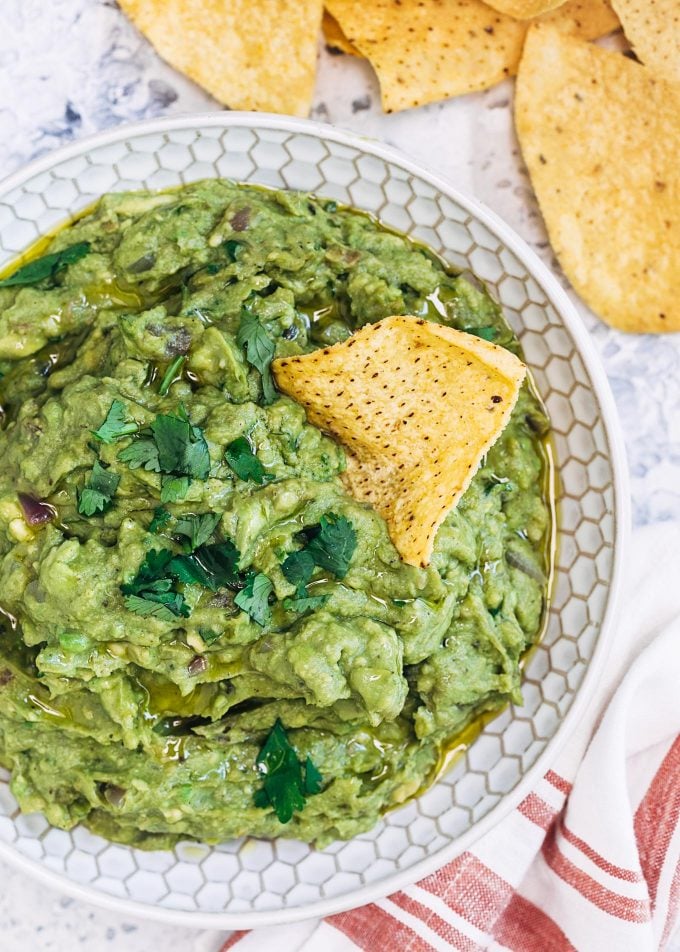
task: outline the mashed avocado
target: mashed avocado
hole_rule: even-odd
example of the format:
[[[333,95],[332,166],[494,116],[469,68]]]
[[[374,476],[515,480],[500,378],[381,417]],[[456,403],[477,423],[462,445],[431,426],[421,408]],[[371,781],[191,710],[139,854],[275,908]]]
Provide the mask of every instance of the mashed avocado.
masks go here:
[[[529,386],[524,386],[513,417],[437,536],[433,561],[425,570],[400,561],[381,518],[343,489],[344,450],[307,422],[301,406],[275,392],[268,367],[272,356],[294,355],[347,338],[354,328],[396,313],[420,315],[484,337],[517,352],[516,340],[489,295],[447,270],[435,255],[363,214],[311,196],[208,180],[165,193],[107,194],[89,214],[61,231],[41,250],[50,256],[0,283],[0,758],[12,770],[12,789],[24,811],[42,810],[52,824],[67,828],[81,822],[106,837],[148,848],[171,846],[179,837],[215,841],[247,834],[328,842],[370,829],[382,813],[431,783],[446,752],[475,718],[520,698],[520,659],[540,634],[547,590],[550,514],[544,445],[548,422]]]

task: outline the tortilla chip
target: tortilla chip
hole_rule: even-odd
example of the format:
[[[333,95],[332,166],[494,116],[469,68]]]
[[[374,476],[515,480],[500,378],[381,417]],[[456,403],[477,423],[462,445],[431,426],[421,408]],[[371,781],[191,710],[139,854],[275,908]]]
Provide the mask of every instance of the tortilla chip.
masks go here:
[[[349,450],[346,484],[355,497],[372,505],[386,521],[393,542],[405,563],[424,566],[429,563],[438,527],[466,490],[483,457],[507,424],[527,368],[509,351],[468,334],[414,317],[394,316],[363,327],[346,341],[305,356],[277,359],[272,365],[278,388],[304,405],[310,422],[333,435]]]
[[[556,29],[533,26],[529,34],[518,77],[515,116],[519,139],[552,243],[564,271],[587,304],[607,322],[623,330],[635,332],[680,331],[680,167],[677,160],[680,137],[680,87],[657,79],[644,67],[626,57],[560,34]]]
[[[566,0],[486,0],[487,4],[500,12],[517,19],[529,19],[550,11],[564,4]]]
[[[322,28],[326,43],[331,50],[335,50],[359,57],[362,55],[358,51],[349,41],[343,32],[335,18],[326,10],[323,11]]]
[[[383,108],[387,113],[490,87],[516,72],[528,24],[500,14],[479,0],[327,0],[326,7],[339,23],[349,42],[371,61],[380,81]],[[587,38],[595,38],[615,29],[619,24],[608,0],[571,0],[543,18],[567,32],[576,33]]]
[[[620,18],[626,36],[639,59],[663,79],[680,82],[680,5],[678,0],[612,0],[613,5]]]
[[[202,86],[222,103],[234,109],[250,109],[286,113],[303,116],[309,114],[315,81],[318,37],[322,13],[322,0],[245,0],[119,0],[119,5],[151,42],[162,57]]]

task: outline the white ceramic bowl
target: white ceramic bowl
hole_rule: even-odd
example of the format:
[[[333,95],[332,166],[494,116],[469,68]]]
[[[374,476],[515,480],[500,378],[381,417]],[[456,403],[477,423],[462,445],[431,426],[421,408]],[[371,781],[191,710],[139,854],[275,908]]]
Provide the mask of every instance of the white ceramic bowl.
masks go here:
[[[469,269],[488,285],[521,338],[524,352],[552,418],[559,479],[557,573],[546,636],[527,666],[522,707],[512,707],[491,723],[449,773],[419,799],[389,814],[372,832],[318,851],[296,841],[236,841],[213,848],[193,843],[181,844],[172,852],[148,853],[112,844],[78,827],[70,833],[50,828],[42,815],[21,816],[10,792],[7,773],[0,770],[0,856],[71,894],[126,912],[196,926],[253,927],[335,912],[381,897],[435,870],[464,850],[516,805],[550,764],[596,687],[611,639],[628,519],[628,495],[624,456],[612,398],[591,341],[558,282],[517,235],[486,208],[389,148],[331,127],[290,118],[228,112],[125,126],[83,141],[41,159],[0,184],[0,267],[38,237],[110,190],[166,187],[216,175],[281,188],[310,190],[372,212],[384,222],[430,245],[456,269]]]

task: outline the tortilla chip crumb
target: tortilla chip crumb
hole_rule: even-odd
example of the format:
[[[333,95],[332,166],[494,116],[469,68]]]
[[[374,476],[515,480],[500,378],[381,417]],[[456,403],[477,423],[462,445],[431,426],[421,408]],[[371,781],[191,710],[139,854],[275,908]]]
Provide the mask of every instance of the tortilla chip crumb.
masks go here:
[[[392,316],[359,329],[349,340],[306,355],[278,359],[271,365],[279,389],[303,405],[310,422],[335,437],[349,451],[345,483],[355,498],[371,504],[386,521],[394,546],[406,563],[423,566],[429,564],[437,530],[466,490],[481,461],[508,422],[526,372],[524,364],[509,351],[464,332],[411,316]]]

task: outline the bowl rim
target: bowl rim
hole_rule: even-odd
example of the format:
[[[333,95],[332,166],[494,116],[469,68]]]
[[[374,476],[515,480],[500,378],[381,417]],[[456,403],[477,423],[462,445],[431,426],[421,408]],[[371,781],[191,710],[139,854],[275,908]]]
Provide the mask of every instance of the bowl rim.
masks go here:
[[[441,175],[430,171],[401,151],[376,139],[322,122],[267,113],[235,111],[188,114],[121,124],[85,137],[41,156],[0,180],[0,199],[33,177],[49,171],[54,165],[116,142],[145,135],[213,127],[265,128],[269,130],[305,134],[322,140],[330,140],[396,164],[453,200],[494,233],[505,247],[509,248],[541,285],[572,336],[602,410],[602,422],[610,448],[614,499],[614,536],[611,584],[595,650],[570,708],[534,764],[523,773],[515,788],[503,796],[491,810],[450,844],[404,870],[342,895],[287,909],[243,912],[199,912],[161,907],[101,892],[94,886],[80,884],[17,851],[13,845],[0,840],[0,858],[39,881],[73,897],[130,916],[195,928],[231,930],[258,928],[336,914],[383,898],[437,871],[465,851],[513,811],[557,757],[588,707],[594,702],[595,689],[611,648],[622,594],[625,559],[631,528],[631,508],[627,459],[622,430],[611,389],[600,358],[577,309],[558,280],[523,238],[483,202],[456,189]]]

